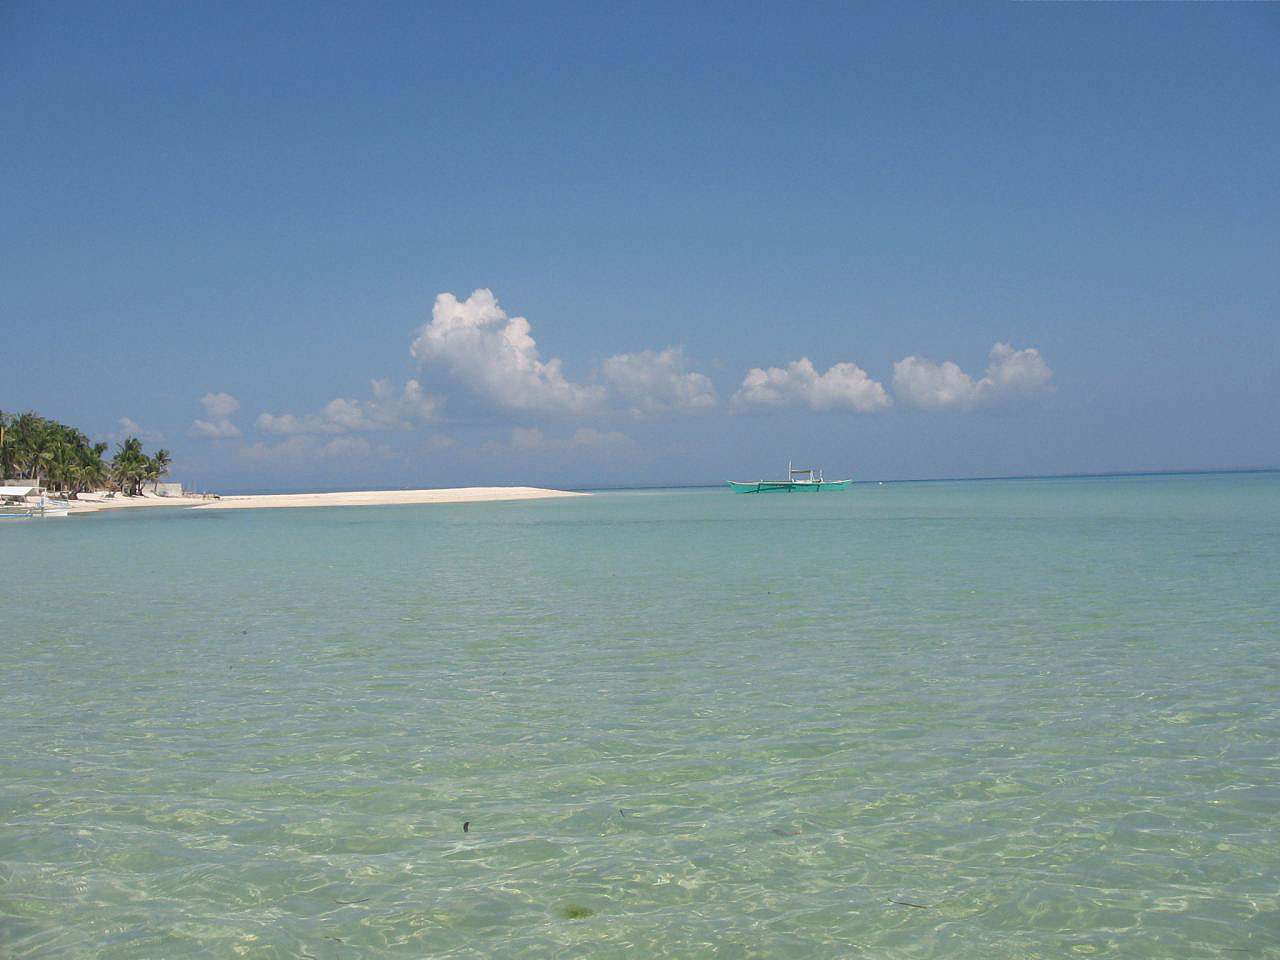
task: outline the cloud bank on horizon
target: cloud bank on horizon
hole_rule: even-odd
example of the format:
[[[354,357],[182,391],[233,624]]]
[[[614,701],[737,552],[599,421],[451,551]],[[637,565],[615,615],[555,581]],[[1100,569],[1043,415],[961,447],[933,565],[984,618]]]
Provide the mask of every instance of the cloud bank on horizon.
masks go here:
[[[892,393],[857,364],[841,360],[820,373],[807,356],[780,366],[752,367],[724,406],[709,375],[690,369],[681,347],[616,354],[605,359],[587,382],[575,382],[565,374],[559,358],[542,359],[529,319],[507,314],[491,290],[481,288],[462,301],[447,291],[436,296],[430,321],[417,330],[409,349],[434,391],[429,393],[418,379],[408,379],[399,391],[386,379],[372,380],[370,400],[336,398],[314,413],[260,413],[253,422],[259,434],[278,442],[244,445],[252,459],[268,458],[274,450],[294,458],[356,452],[350,442],[334,443],[352,434],[410,429],[450,422],[450,402],[472,420],[478,416],[496,423],[513,420],[510,450],[548,449],[549,442],[532,420],[596,420],[686,416],[720,408],[730,415],[760,411],[798,409],[830,413],[879,414],[899,405],[924,411],[967,411],[990,409],[1052,391],[1052,372],[1035,347],[1020,349],[999,341],[991,349],[985,374],[976,380],[951,360],[937,364],[913,353],[892,365]],[[209,393],[200,398],[207,417],[193,421],[188,435],[211,440],[235,440],[243,435],[230,418],[241,408],[237,399],[226,393]],[[574,447],[615,449],[629,442],[624,432],[581,425],[568,443]],[[435,433],[427,444],[436,448],[456,445],[454,438]],[[366,441],[356,445],[366,454],[372,449]]]

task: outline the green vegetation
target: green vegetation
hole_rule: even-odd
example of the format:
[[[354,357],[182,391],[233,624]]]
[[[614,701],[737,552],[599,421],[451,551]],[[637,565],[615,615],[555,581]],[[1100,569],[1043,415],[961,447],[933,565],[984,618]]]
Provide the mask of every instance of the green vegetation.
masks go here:
[[[155,484],[168,473],[171,459],[168,450],[160,449],[152,456],[145,455],[140,439],[130,437],[123,441],[110,461],[102,459],[108,448],[108,443],[91,444],[85,434],[77,429],[39,416],[31,412],[15,415],[0,411],[0,479],[44,479],[47,488],[65,493],[74,499],[79,493],[107,487],[129,496],[141,495],[144,483]]]

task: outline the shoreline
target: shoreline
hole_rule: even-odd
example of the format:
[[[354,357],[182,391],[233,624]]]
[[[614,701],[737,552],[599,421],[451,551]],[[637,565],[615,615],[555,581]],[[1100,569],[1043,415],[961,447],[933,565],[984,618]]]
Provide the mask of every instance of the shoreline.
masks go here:
[[[181,497],[163,496],[154,493],[144,492],[141,496],[129,497],[118,494],[108,498],[106,491],[95,491],[90,493],[81,493],[77,499],[68,501],[70,505],[67,515],[87,514],[111,510],[157,507],[194,507],[211,501],[209,496],[185,496]]]
[[[532,487],[514,486],[510,487],[475,487],[380,491],[354,491],[326,493],[225,496],[194,496],[172,497],[146,493],[138,497],[108,497],[102,492],[83,494],[76,500],[70,501],[69,515],[87,514],[110,510],[162,507],[197,509],[254,509],[401,505],[442,503],[495,502],[591,496],[587,493]]]
[[[312,507],[406,505],[441,503],[496,502],[559,498],[585,497],[591,494],[533,487],[514,486],[510,487],[475,487],[380,491],[357,491],[322,493],[225,496],[215,500],[202,501],[194,505],[194,509],[256,509]]]

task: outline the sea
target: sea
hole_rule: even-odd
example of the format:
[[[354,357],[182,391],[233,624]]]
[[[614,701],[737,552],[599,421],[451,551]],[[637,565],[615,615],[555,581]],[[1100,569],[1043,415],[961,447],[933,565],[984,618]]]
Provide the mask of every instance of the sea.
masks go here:
[[[445,957],[1146,958],[1280,958],[1280,473],[859,484],[821,495],[735,495],[724,489],[609,491],[586,498],[505,503],[236,511],[141,509],[0,526],[0,953],[6,960]]]

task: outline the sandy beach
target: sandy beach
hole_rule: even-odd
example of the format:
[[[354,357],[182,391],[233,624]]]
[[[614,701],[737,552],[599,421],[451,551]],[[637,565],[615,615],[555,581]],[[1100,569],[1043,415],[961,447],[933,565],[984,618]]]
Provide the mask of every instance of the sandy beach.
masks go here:
[[[74,515],[91,513],[107,510],[158,507],[191,507],[211,502],[209,498],[202,496],[160,496],[153,493],[145,493],[140,496],[128,497],[118,494],[111,496],[105,491],[80,493],[77,499],[69,501],[70,505],[69,514]]]
[[[470,487],[433,489],[386,491],[362,491],[327,493],[232,496],[225,496],[215,500],[198,502],[195,509],[241,509],[391,505],[507,501],[587,496],[589,494],[531,487]]]
[[[591,494],[521,486],[517,487],[479,487],[408,490],[230,496],[201,496],[165,497],[147,493],[138,497],[108,496],[103,492],[81,494],[79,499],[71,501],[70,514],[84,514],[107,510],[158,507],[180,507],[202,509],[244,509],[357,506],[510,501],[587,496]]]

